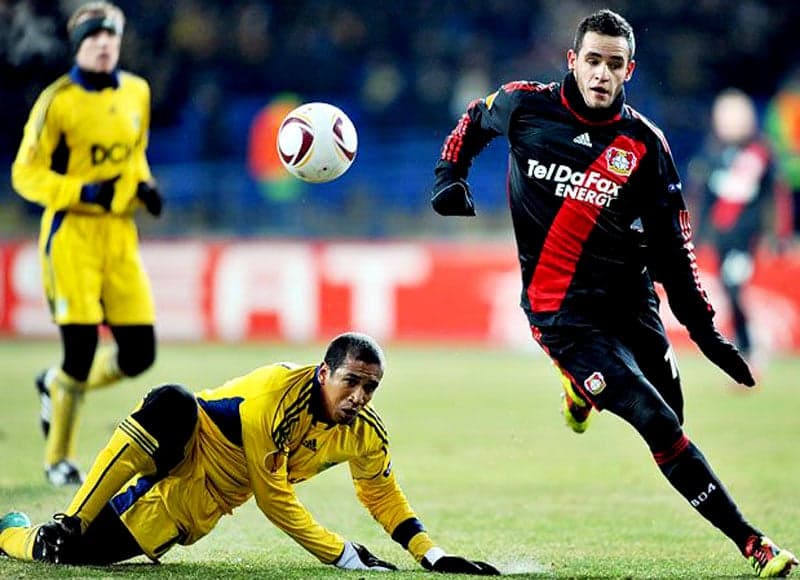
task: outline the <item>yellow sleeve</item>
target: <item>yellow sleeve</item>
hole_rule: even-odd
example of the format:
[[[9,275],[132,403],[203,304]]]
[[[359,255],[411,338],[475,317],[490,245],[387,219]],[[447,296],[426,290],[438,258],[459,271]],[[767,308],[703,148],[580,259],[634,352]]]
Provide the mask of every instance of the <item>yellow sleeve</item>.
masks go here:
[[[350,468],[358,498],[391,537],[411,553],[418,563],[425,554],[434,544],[414,512],[399,485],[394,474],[388,448],[384,445],[378,449],[350,461]]]
[[[141,126],[141,134],[136,146],[135,157],[136,173],[138,177],[137,181],[149,181],[153,178],[146,155],[146,151],[149,143],[149,130],[151,111],[151,94],[149,85],[143,81],[144,86],[143,93],[143,106],[142,104],[143,116]]]
[[[65,113],[59,106],[56,92],[63,86],[63,81],[58,81],[43,91],[36,101],[24,129],[23,138],[12,168],[12,185],[21,196],[30,201],[55,210],[65,209],[80,202],[80,196],[83,183],[79,178],[60,174],[50,169],[54,152],[62,136],[62,124],[61,115]]]
[[[316,521],[297,497],[292,486],[288,481],[286,467],[287,463],[285,454],[275,451],[259,461],[248,461],[251,466],[251,478],[257,505],[270,521],[324,563],[331,564],[341,555],[344,547],[344,538],[325,528]]]

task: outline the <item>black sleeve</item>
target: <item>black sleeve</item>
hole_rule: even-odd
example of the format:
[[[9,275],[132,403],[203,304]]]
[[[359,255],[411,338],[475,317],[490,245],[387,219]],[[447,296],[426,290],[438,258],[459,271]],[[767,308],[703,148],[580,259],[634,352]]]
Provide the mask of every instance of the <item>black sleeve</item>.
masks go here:
[[[471,102],[457,124],[444,141],[440,157],[436,165],[434,192],[447,184],[460,179],[466,179],[473,160],[494,138],[507,132],[508,123],[514,106],[515,97],[514,91],[509,89],[515,84],[504,86],[485,98]]]
[[[695,330],[713,328],[714,311],[700,282],[694,247],[689,213],[683,196],[681,183],[666,141],[654,138],[656,155],[649,159],[647,179],[653,184],[642,216],[649,252],[649,265],[665,289],[669,305],[676,318],[691,332]]]

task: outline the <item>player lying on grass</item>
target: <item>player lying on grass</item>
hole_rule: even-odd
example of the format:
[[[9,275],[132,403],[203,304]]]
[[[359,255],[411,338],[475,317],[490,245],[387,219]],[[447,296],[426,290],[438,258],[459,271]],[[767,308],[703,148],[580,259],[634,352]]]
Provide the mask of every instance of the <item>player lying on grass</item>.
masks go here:
[[[296,496],[292,486],[339,463],[348,462],[358,497],[387,532],[429,571],[486,575],[500,574],[492,565],[447,554],[436,546],[408,503],[395,478],[389,453],[386,429],[370,402],[384,374],[383,350],[369,337],[356,333],[341,334],[329,344],[322,363],[302,366],[284,363],[265,366],[196,396],[180,385],[164,385],[153,389],[115,431],[65,511],[43,525],[32,526],[26,515],[13,511],[0,520],[0,550],[13,558],[63,564],[109,564],[144,554],[155,562],[175,544],[190,545],[209,533],[221,518],[254,496],[260,509],[277,526],[324,563],[350,570],[396,570],[395,566],[374,556],[364,546],[348,541],[317,523]]]

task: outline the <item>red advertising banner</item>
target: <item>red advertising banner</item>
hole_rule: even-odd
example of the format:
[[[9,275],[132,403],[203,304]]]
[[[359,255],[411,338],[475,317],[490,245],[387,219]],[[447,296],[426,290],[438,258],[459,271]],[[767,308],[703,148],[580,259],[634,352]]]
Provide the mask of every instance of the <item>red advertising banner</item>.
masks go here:
[[[524,346],[532,344],[526,320],[519,306],[521,284],[514,245],[497,242],[439,242],[395,241],[390,242],[212,241],[193,240],[176,242],[143,242],[142,255],[152,281],[158,313],[159,338],[171,340],[210,340],[233,341],[273,339],[297,342],[326,339],[343,330],[356,329],[385,340],[466,341],[498,346]],[[779,255],[763,252],[758,255],[754,278],[745,293],[745,303],[752,316],[752,329],[758,343],[772,350],[800,350],[800,287],[793,282],[800,277],[800,252],[794,251]],[[0,243],[0,333],[5,336],[56,337],[42,294],[38,259],[35,243]],[[698,255],[702,281],[717,311],[720,328],[730,335],[729,312],[717,275],[714,255],[701,251]],[[664,305],[663,316],[673,340],[678,346],[687,343],[682,330]]]

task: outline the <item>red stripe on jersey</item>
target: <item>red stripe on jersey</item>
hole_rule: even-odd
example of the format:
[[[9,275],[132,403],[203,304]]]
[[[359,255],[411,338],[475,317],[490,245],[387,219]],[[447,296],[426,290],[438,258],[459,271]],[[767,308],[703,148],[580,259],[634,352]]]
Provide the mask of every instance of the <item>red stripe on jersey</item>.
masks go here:
[[[518,90],[532,92],[541,92],[552,87],[555,83],[544,84],[536,81],[514,81],[502,85],[502,90],[508,93]]]
[[[543,312],[558,311],[572,280],[585,243],[594,228],[602,208],[592,203],[571,198],[566,198],[550,226],[541,250],[527,293],[533,312]],[[618,175],[610,170],[607,154],[615,149],[633,154],[636,166],[631,167],[631,171],[635,170],[647,150],[645,144],[624,135],[618,135],[614,140],[593,162],[584,172],[587,176],[594,172],[598,173],[603,178],[620,185],[627,182],[629,175]]]
[[[683,243],[683,247],[687,250],[687,255],[690,261],[690,266],[694,283],[696,288],[702,297],[706,305],[708,311],[713,312],[713,308],[706,292],[703,288],[700,279],[699,270],[696,257],[694,245],[692,241],[692,232],[690,216],[688,210],[680,210],[678,215]]]
[[[457,163],[460,151],[462,147],[465,134],[472,121],[469,116],[469,110],[485,100],[477,99],[468,104],[467,113],[463,114],[458,123],[445,140],[441,154],[441,160]],[[506,84],[502,86],[502,90],[508,93],[514,91],[541,92],[554,86],[555,83],[545,84],[534,81],[514,81]]]
[[[715,202],[711,210],[711,221],[719,231],[727,231],[735,225],[747,204],[758,196],[762,179],[768,167],[769,153],[763,144],[757,142],[748,146],[739,152],[732,162],[728,171],[720,181],[723,190],[716,193],[720,196]]]
[[[463,143],[463,138],[470,121],[469,117],[467,113],[463,114],[455,128],[451,132],[445,141],[440,159],[456,163],[458,159],[458,154]]]
[[[661,452],[654,452],[653,455],[655,460],[658,465],[662,465],[677,458],[689,445],[690,441],[685,435],[682,435],[668,450]]]
[[[463,138],[471,121],[468,112],[462,115],[457,125],[451,132],[445,141],[441,155],[441,159],[450,162],[457,163],[459,153],[463,144]],[[481,99],[476,99],[469,104],[467,108],[468,110],[477,105]]]

